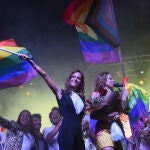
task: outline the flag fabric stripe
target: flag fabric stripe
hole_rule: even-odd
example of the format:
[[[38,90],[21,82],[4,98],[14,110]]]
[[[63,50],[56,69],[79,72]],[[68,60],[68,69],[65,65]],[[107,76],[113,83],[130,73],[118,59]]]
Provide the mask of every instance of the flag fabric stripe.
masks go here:
[[[3,48],[1,49],[5,49],[9,51],[9,50],[16,53],[20,53],[18,52],[23,53],[29,55],[31,54],[25,49],[27,48],[22,47],[18,47],[14,46],[16,47],[8,46],[3,46],[1,47],[0,45],[0,49]],[[2,59],[6,58],[11,55],[15,55],[14,54],[0,50],[0,59]]]
[[[143,103],[141,99],[137,99],[136,102],[137,100],[135,107],[133,107],[133,109],[129,112],[129,116],[132,116],[130,117],[131,119],[131,123],[130,121],[132,127],[136,121],[137,122],[139,120],[139,116],[142,116],[140,115],[144,116],[145,119],[147,117],[147,113],[144,113],[148,111],[147,110],[145,107],[145,104]]]
[[[97,27],[98,27],[101,32],[100,33],[107,38],[108,42],[111,42],[114,46],[118,46],[120,41],[119,42],[119,37],[117,32],[116,25],[115,17],[113,9],[113,5],[111,0],[99,0],[96,6],[93,11],[94,11],[93,14],[92,18],[90,20],[91,23]]]
[[[0,51],[0,63],[1,61],[0,65],[0,69],[6,68],[12,66],[13,66],[22,62],[23,61],[25,60],[22,60],[16,55],[6,52]],[[5,49],[10,50],[12,50],[14,52],[21,53],[25,54],[30,55],[28,51],[23,47],[5,47]]]
[[[6,40],[0,42],[0,47],[3,46],[17,46],[17,45],[14,39],[10,39]]]
[[[100,43],[96,42],[95,43],[93,42],[85,42],[81,41],[80,43],[82,47],[84,53],[85,52],[89,52],[89,54],[92,50],[92,53],[98,53],[100,48],[102,53],[105,52],[103,53],[107,52],[106,53],[109,52],[113,51],[113,47],[109,46],[106,44],[101,43],[99,42]],[[106,50],[107,48],[107,51]]]
[[[111,63],[120,62],[119,54],[118,53],[117,48],[119,45],[119,37],[117,33],[116,26],[113,9],[112,2],[111,0],[90,0],[82,1],[78,0],[74,0],[69,4],[64,13],[64,19],[66,23],[73,25],[76,27],[83,55],[85,61],[89,63]]]
[[[17,55],[10,55],[10,56],[6,58],[5,56],[5,59],[0,60],[0,69],[6,68],[12,66],[17,65],[15,64],[19,63],[20,60],[20,62],[23,61],[19,59]],[[15,60],[16,59],[16,61],[12,61]]]
[[[148,115],[149,109],[149,104],[150,98],[147,92],[142,88],[134,84],[129,83],[128,85],[127,83],[127,89],[129,93],[128,100],[128,111],[130,122],[131,128],[133,133],[131,134],[133,134],[133,138],[137,137],[137,136],[139,133],[141,129],[141,126],[144,126],[145,121]]]
[[[13,87],[19,86],[25,84],[33,78],[37,76],[37,72],[35,70],[28,61],[24,60],[22,60],[15,54],[13,53],[20,53],[28,55],[30,57],[32,57],[30,53],[26,48],[22,47],[18,47],[13,43],[16,42],[12,39],[13,40],[8,40],[0,42],[0,48],[2,48],[8,51],[14,52],[12,53],[11,53],[0,50],[0,90],[8,88]],[[8,46],[7,44],[8,41]]]
[[[88,64],[89,62],[94,64],[95,63],[113,63],[118,62],[119,58],[118,53],[116,53],[116,50],[111,46],[113,45],[110,45],[103,41],[103,39],[97,39],[97,40],[92,37],[88,35],[88,33],[86,34],[81,31],[82,32],[78,32],[78,35],[81,47],[82,52],[84,59]]]
[[[5,68],[1,70],[0,77],[1,75],[0,82],[2,82],[9,79],[9,78],[13,78],[15,76],[19,76],[17,75],[23,74],[30,72],[31,71],[34,75],[34,71],[31,70],[33,69],[32,66],[28,63],[25,62],[25,61],[21,63],[14,66]],[[11,77],[10,75],[11,72]],[[14,71],[15,69],[15,73]],[[17,74],[16,73],[17,71]]]
[[[35,72],[33,69],[32,67],[31,69],[31,65],[29,68],[29,64],[23,64],[25,65],[21,65],[21,69],[22,69],[21,71],[14,67],[14,68],[17,72],[19,74],[15,74],[17,73],[12,71],[12,73],[7,75],[8,76],[4,75],[5,76],[1,79],[0,80],[0,90],[11,87],[14,87],[19,86],[25,84],[29,81],[30,81],[30,79],[37,76],[36,70]],[[28,70],[26,70],[24,69],[28,68]],[[12,69],[13,71],[13,68]]]
[[[75,24],[81,22],[79,23],[84,23],[86,17],[85,13],[86,15],[88,11],[89,11],[91,3],[93,3],[93,0],[73,0],[68,6],[65,11],[63,17],[66,23],[71,24],[69,25]],[[81,14],[85,14],[82,16],[81,18]]]
[[[101,53],[102,54],[96,53],[91,53],[83,52],[82,50],[83,56],[84,58],[87,63],[89,63],[89,62],[93,64],[98,63],[103,63],[101,62],[106,63],[110,63],[115,62],[119,59],[116,58],[116,53],[114,51],[110,53],[109,52]],[[110,56],[111,54],[111,58],[110,60]],[[113,61],[112,59],[113,57]]]

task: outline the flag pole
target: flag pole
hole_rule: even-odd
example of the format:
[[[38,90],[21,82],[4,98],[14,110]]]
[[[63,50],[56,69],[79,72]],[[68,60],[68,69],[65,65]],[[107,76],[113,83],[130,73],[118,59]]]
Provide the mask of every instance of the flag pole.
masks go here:
[[[16,55],[20,54],[15,52],[2,48],[0,48],[0,50],[1,50],[5,52],[11,53]]]
[[[17,55],[22,54],[20,53],[14,52],[10,50],[5,49],[1,47],[0,50],[4,51],[5,52],[11,53]],[[33,58],[26,55],[28,59],[33,59]]]
[[[116,49],[118,49],[118,52],[121,66],[122,73],[123,77],[125,76],[124,63],[122,58],[122,54],[120,46]]]
[[[124,63],[123,64],[122,54],[120,46],[120,44],[117,48],[120,61],[123,78],[125,76]],[[116,32],[119,36],[117,29],[116,20],[115,15],[113,12],[112,14],[115,21],[114,24],[116,31]],[[109,2],[111,2],[112,10],[114,11],[113,3],[112,0]]]

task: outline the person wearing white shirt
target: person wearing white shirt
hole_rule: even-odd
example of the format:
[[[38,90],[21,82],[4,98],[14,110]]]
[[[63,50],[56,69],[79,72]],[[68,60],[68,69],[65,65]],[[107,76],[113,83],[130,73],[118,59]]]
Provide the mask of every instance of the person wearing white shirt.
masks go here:
[[[44,137],[46,140],[48,147],[49,150],[59,150],[58,140],[57,140],[59,129],[61,125],[62,119],[62,117],[59,111],[59,108],[58,107],[54,107],[51,110],[50,114],[49,112],[49,118],[52,124],[50,127],[46,127],[43,129],[43,133]]]

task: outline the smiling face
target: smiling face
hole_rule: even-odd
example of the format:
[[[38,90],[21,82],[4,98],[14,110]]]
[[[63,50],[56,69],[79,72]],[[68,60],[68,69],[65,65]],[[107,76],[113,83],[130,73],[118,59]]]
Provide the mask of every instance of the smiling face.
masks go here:
[[[112,89],[114,84],[114,80],[111,75],[112,74],[109,74],[107,75],[106,86],[104,86],[110,89]]]
[[[77,72],[73,74],[72,75],[69,82],[71,87],[74,89],[75,89],[80,85],[81,81],[81,74],[78,72]]]
[[[68,77],[65,82],[65,89],[68,94],[69,92],[69,94],[73,91],[81,95],[84,95],[84,74],[79,70],[73,70]]]
[[[60,112],[56,109],[52,110],[49,116],[50,120],[52,124],[56,125],[60,122],[58,121],[61,121],[61,116]]]
[[[21,113],[20,116],[20,124],[24,126],[28,125],[30,122],[30,120],[31,116],[29,112],[25,111]]]

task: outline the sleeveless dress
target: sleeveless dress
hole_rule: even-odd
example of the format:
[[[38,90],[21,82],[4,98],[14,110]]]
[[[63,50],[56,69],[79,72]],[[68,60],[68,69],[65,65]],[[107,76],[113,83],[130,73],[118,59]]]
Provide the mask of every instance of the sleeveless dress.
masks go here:
[[[57,100],[59,107],[61,113],[63,117],[63,119],[61,127],[59,131],[58,140],[60,150],[85,150],[84,140],[83,139],[82,134],[82,130],[81,126],[82,118],[84,114],[83,110],[82,109],[81,113],[77,114],[71,98],[63,89],[62,92],[62,97],[59,101],[57,98]],[[84,99],[82,99],[82,100],[84,104]]]

